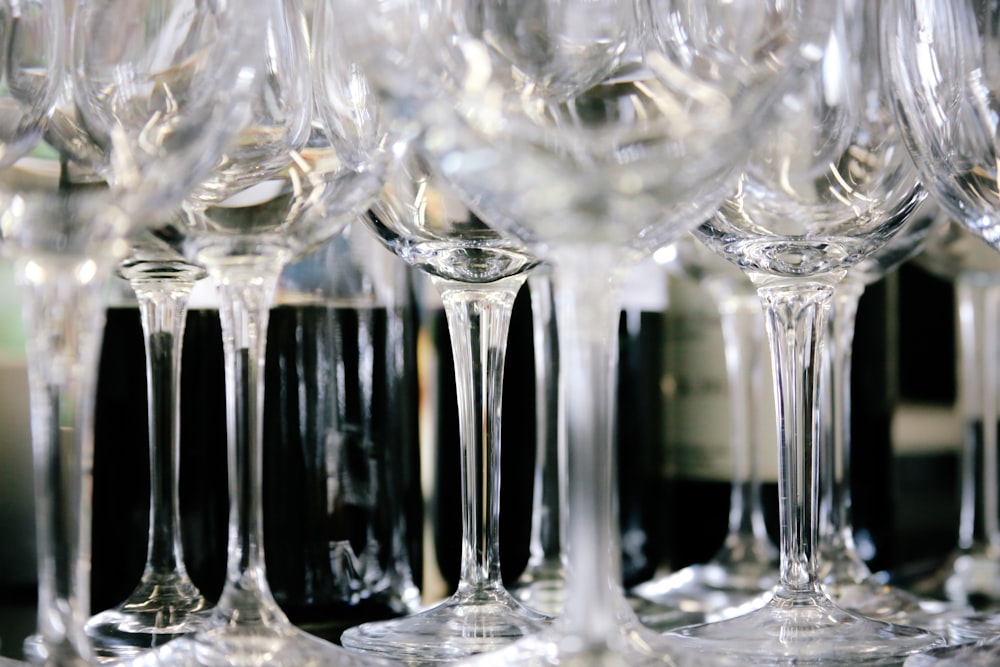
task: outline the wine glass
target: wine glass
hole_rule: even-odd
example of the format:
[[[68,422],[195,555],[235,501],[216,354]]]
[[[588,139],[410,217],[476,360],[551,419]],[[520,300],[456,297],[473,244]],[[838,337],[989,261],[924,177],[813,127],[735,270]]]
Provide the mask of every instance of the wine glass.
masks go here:
[[[851,432],[851,375],[854,326],[859,301],[867,286],[880,279],[920,252],[927,242],[935,237],[946,221],[931,201],[925,199],[904,225],[886,244],[854,266],[836,286],[826,321],[826,344],[822,352],[823,366],[821,385],[821,422],[819,550],[819,578],[825,591],[838,605],[869,617],[933,630],[944,634],[948,621],[966,612],[965,607],[922,597],[878,580],[858,553],[853,536],[850,472],[853,452]]]
[[[247,128],[231,143],[211,174],[191,192],[184,204],[186,215],[163,232],[174,235],[186,258],[204,266],[219,293],[226,380],[230,499],[228,559],[225,584],[205,629],[136,657],[135,665],[202,665],[255,663],[274,665],[380,665],[294,627],[277,603],[267,583],[263,543],[262,496],[262,413],[264,356],[268,316],[280,274],[291,261],[327,241],[367,207],[381,185],[384,157],[382,133],[364,81],[328,37],[330,16],[321,2],[309,13],[295,0],[266,1],[266,64],[269,75],[250,104],[251,117]]]
[[[427,274],[440,294],[452,340],[460,433],[462,520],[462,546],[458,588],[442,602],[401,618],[366,623],[347,629],[340,638],[343,645],[356,651],[377,654],[415,664],[427,664],[458,659],[495,649],[540,629],[549,617],[520,603],[503,585],[499,555],[500,411],[506,343],[515,298],[537,261],[523,246],[503,238],[467,208],[428,166],[422,155],[407,142],[394,145],[394,164],[382,193],[366,218],[370,230],[392,251]]]
[[[760,301],[751,281],[739,268],[710,251],[692,236],[688,235],[657,253],[657,258],[673,273],[703,285],[716,304],[722,325],[728,383],[730,439],[733,466],[728,531],[722,546],[708,562],[689,566],[663,575],[633,587],[631,593],[641,599],[655,602],[666,607],[702,613],[702,621],[720,620],[749,611],[766,603],[778,579],[777,550],[766,531],[761,500],[761,485],[757,469],[762,433],[759,422],[772,412],[763,402],[770,394],[764,382],[771,379],[763,367],[764,323]],[[658,616],[641,606],[637,611],[644,624],[662,630],[679,627],[672,615]]]
[[[936,634],[917,628],[873,620],[837,606],[821,588],[817,531],[820,439],[817,417],[826,314],[837,286],[849,270],[888,242],[925,196],[894,127],[891,111],[885,106],[876,35],[881,3],[838,3],[838,14],[821,64],[794,97],[797,102],[741,176],[738,188],[716,215],[695,230],[696,236],[711,249],[737,263],[754,281],[765,310],[776,387],[779,446],[780,581],[767,605],[742,616],[673,631],[673,635],[705,655],[724,656],[754,664],[803,664],[848,665],[901,662],[907,655],[942,642]]]
[[[16,258],[26,305],[32,397],[33,440],[35,453],[39,567],[38,621],[41,651],[37,659],[52,665],[84,664],[92,653],[83,627],[90,597],[88,592],[93,375],[103,320],[102,287],[128,247],[127,235],[147,225],[146,217],[177,204],[177,200],[121,179],[112,193],[102,182],[77,182],[70,164],[74,158],[57,142],[24,159],[5,172],[6,221],[3,231],[4,249]],[[255,68],[240,60],[241,48],[197,53],[188,61],[214,76],[210,95],[201,106],[187,104],[184,97],[173,97],[168,114],[149,106],[136,109],[135,120],[147,130],[145,148],[152,151],[170,145],[178,175],[170,176],[177,189],[187,166],[211,158],[210,143],[196,144],[190,140],[202,135],[224,134],[228,127],[214,124],[215,103],[229,101],[231,92],[255,79]],[[4,52],[14,55],[5,69],[22,75],[21,66],[30,64],[28,79],[17,79],[14,89],[20,93],[31,81],[42,82],[62,65],[61,48],[66,32],[63,22],[44,30],[28,19],[38,6],[23,3]],[[254,34],[256,12],[219,13],[228,19],[228,27],[214,34],[225,38]],[[27,44],[44,45],[49,60],[32,59]],[[171,74],[179,90],[198,67]],[[178,125],[187,127],[186,141],[170,143]],[[114,18],[128,20],[137,8],[134,2]],[[54,78],[52,102],[63,81]],[[241,61],[238,72],[226,64]],[[47,99],[39,85],[37,100]]]
[[[565,472],[565,444],[564,431],[561,427],[558,343],[558,332],[553,303],[553,289],[550,266],[541,263],[529,273],[527,280],[531,301],[536,391],[536,449],[534,467],[529,554],[525,569],[510,588],[515,597],[525,604],[551,616],[561,613],[565,600],[565,546],[564,526],[566,513]]]
[[[341,34],[383,99],[393,129],[417,143],[432,165],[481,218],[523,242],[552,266],[567,430],[568,512],[567,605],[550,628],[469,660],[469,664],[659,664],[672,662],[669,642],[639,624],[622,595],[614,496],[613,405],[620,280],[639,258],[672,241],[711,212],[755,139],[754,127],[768,124],[774,104],[814,49],[800,49],[812,29],[812,5],[687,4],[634,7],[632,2],[538,2],[522,15],[503,3],[441,5],[430,2],[365,3],[358,0],[337,0],[352,29]],[[650,15],[661,19],[662,43],[641,39]]]
[[[35,477],[36,533],[38,556],[38,627],[40,655],[31,657],[50,665],[87,665],[91,651],[83,627],[89,610],[90,464],[96,364],[104,314],[104,287],[128,245],[123,240],[129,229],[129,218],[118,208],[106,187],[61,185],[59,160],[27,156],[2,172],[0,198],[4,221],[0,226],[4,253],[13,260],[21,298],[26,332]]]
[[[62,67],[64,56],[64,41],[60,38],[65,28],[64,4],[53,0],[32,0],[27,2],[5,2],[0,5],[0,23],[3,27],[4,66],[2,75],[3,91],[0,95],[0,169],[8,167],[37,146],[49,124],[50,115],[55,105],[64,79]]]
[[[996,472],[997,443],[995,430],[985,426],[997,422],[997,360],[991,344],[996,340],[1000,291],[1000,255],[970,230],[943,212],[948,221],[944,229],[932,238],[914,262],[934,275],[955,284],[960,345],[959,396],[964,422],[964,436],[961,459],[960,513],[957,548],[931,576],[914,584],[911,589],[945,598],[958,605],[970,605],[975,611],[950,621],[947,634],[953,643],[987,638],[1000,633],[1000,617],[993,610],[1000,595],[996,581],[999,562],[995,546],[1000,540],[1000,528],[997,524],[996,502],[998,483]]]
[[[884,65],[898,122],[925,185],[945,211],[995,249],[1000,251],[1000,203],[996,191],[996,103],[994,98],[998,27],[994,18],[998,3],[987,0],[942,5],[910,0],[889,3],[881,37],[884,42]],[[970,664],[991,654],[990,648],[955,649],[922,656],[920,664]],[[994,430],[984,422],[984,431]]]
[[[129,283],[137,299],[141,320],[146,358],[148,406],[150,499],[147,553],[141,578],[131,593],[118,605],[95,614],[85,625],[96,658],[112,660],[130,656],[201,628],[207,619],[209,603],[186,572],[181,539],[178,485],[180,445],[180,363],[188,300],[196,282],[205,276],[204,268],[185,261],[169,243],[148,231],[138,239],[118,269],[119,275]]]

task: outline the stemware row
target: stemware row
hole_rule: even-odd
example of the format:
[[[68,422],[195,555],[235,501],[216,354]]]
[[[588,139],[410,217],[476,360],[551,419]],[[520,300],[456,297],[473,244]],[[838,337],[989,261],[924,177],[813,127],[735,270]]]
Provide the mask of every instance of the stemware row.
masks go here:
[[[12,60],[7,92],[20,113],[15,134],[4,138],[2,247],[15,260],[26,303],[39,533],[39,634],[28,643],[33,660],[58,666],[121,658],[139,665],[465,663],[471,665],[820,664],[931,664],[955,659],[939,647],[964,612],[876,589],[852,552],[844,469],[831,463],[846,458],[844,373],[854,306],[863,286],[919,251],[933,219],[914,214],[928,192],[954,217],[996,246],[991,71],[996,29],[994,3],[774,1],[564,0],[527,7],[505,3],[333,0],[311,3],[83,2],[66,18],[60,0],[10,8],[17,28],[29,14],[39,25],[10,31],[8,52],[32,61]],[[455,361],[461,435],[462,561],[457,591],[428,609],[346,629],[339,647],[292,624],[270,590],[263,551],[263,381],[268,317],[283,270],[354,223],[408,264],[429,275],[445,306]],[[691,241],[736,268],[719,303],[734,308],[734,285],[758,299],[771,348],[779,461],[780,535],[777,571],[764,548],[745,596],[692,622],[677,595],[622,589],[614,444],[618,323],[627,273],[658,249]],[[105,286],[116,269],[129,279],[144,306],[149,374],[152,497],[147,571],[133,599],[89,620],[88,577],[94,373]],[[211,610],[186,578],[179,545],[175,483],[177,374],[185,295],[204,274],[217,289],[224,344],[230,511],[225,585]],[[501,392],[507,331],[515,296],[528,280],[542,316],[551,290],[557,350],[539,349],[543,419],[552,434],[537,492],[559,516],[546,546],[555,604],[542,611],[505,588],[499,571],[498,522]],[[733,484],[741,502],[753,508],[751,477]],[[51,153],[23,156],[44,136]],[[672,619],[666,633],[653,629],[653,618]]]

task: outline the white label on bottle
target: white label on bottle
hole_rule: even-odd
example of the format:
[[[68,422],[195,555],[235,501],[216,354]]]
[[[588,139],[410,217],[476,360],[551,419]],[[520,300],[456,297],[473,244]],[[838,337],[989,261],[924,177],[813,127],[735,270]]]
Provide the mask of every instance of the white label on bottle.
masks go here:
[[[667,311],[665,374],[663,379],[666,461],[665,476],[729,482],[733,477],[733,467],[727,374],[724,343],[719,315],[715,302],[706,290],[689,279],[672,276],[670,280],[669,307]],[[755,416],[758,448],[758,473],[762,481],[776,481],[778,476],[776,427],[771,384],[769,352],[765,341],[760,350],[765,378],[760,404]]]

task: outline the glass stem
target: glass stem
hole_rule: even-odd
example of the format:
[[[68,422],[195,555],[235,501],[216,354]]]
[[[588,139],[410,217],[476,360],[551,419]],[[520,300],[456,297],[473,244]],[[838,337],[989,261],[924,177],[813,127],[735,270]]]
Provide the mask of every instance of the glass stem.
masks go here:
[[[598,246],[576,245],[564,248],[554,260],[554,283],[565,413],[568,505],[567,548],[567,605],[559,619],[585,640],[601,642],[616,630],[624,602],[622,594],[619,518],[617,503],[617,461],[614,447],[618,352],[618,328],[621,308],[619,267],[630,265],[615,250]]]
[[[159,274],[158,265],[131,267],[125,272],[137,297],[145,341],[147,375],[150,480],[149,538],[146,564],[142,579],[145,584],[169,582],[175,588],[179,582],[187,582],[181,539],[178,488],[180,445],[180,425],[179,396],[182,346],[188,300],[200,271],[192,267],[191,275],[176,274],[167,278]]]
[[[515,298],[525,279],[523,274],[486,284],[461,283],[438,278],[432,280],[440,293],[448,322],[455,364],[459,414],[461,464],[461,485],[463,536],[458,596],[471,598],[503,590],[499,554],[500,419],[504,363],[508,333]]]
[[[731,450],[733,466],[728,532],[722,551],[713,558],[717,562],[755,562],[766,564],[772,562],[775,549],[768,536],[762,508],[757,419],[764,414],[755,408],[763,389],[761,361],[764,331],[760,300],[753,291],[722,285],[711,285],[710,289],[719,309],[724,344],[728,381]]]
[[[826,576],[832,583],[853,582],[859,583],[872,574],[857,553],[853,537],[852,500],[850,474],[851,458],[851,369],[853,357],[853,342],[858,305],[865,285],[848,277],[836,286],[827,319],[827,337],[824,351],[825,375],[821,408],[822,452],[821,457],[820,544],[826,566],[840,571],[827,572]]]
[[[263,383],[268,318],[279,276],[285,262],[277,258],[268,258],[241,266],[209,267],[209,273],[216,282],[219,292],[227,393],[227,427],[230,503],[228,559],[226,579],[222,593],[213,613],[215,619],[230,625],[254,625],[277,629],[290,623],[273,598],[266,577],[263,535],[262,483]]]
[[[536,390],[536,454],[533,484],[532,521],[526,574],[556,573],[563,568],[563,555],[562,518],[565,514],[565,455],[560,451],[566,444],[561,438],[559,406],[560,401],[558,339],[552,292],[551,268],[544,264],[532,271],[528,278],[532,305]]]
[[[997,357],[993,341],[997,340],[998,314],[1000,307],[1000,286],[991,275],[971,272],[958,277],[957,290],[961,344],[961,367],[962,391],[965,398],[965,438],[962,457],[962,480],[959,537],[959,549],[969,551],[977,547],[1000,548],[1000,532],[998,510],[997,431]]]
[[[816,401],[819,389],[819,354],[826,310],[832,299],[833,287],[826,284],[807,282],[758,287],[758,291],[765,309],[767,329],[772,352],[772,366],[775,382],[779,445],[779,498],[780,544],[779,584],[774,599],[778,601],[820,595],[817,573],[818,466]]]
[[[46,655],[46,665],[72,667],[87,664],[91,651],[83,628],[90,611],[90,567],[93,447],[93,417],[97,367],[104,324],[104,290],[111,267],[101,267],[91,260],[29,258],[18,260],[16,267],[26,330],[33,447],[38,569],[38,629]]]

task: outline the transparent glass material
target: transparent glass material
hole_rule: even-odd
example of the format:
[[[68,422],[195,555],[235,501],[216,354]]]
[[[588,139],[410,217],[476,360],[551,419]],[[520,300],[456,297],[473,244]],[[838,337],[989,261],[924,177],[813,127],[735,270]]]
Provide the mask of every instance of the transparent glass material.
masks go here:
[[[922,0],[897,0],[888,4],[881,34],[884,45],[884,68],[899,126],[926,188],[953,219],[986,241],[995,250],[1000,250],[1000,202],[995,185],[997,178],[996,141],[999,117],[996,80],[990,73],[996,69],[1000,55],[995,47],[1000,28],[995,18],[1000,4],[992,0],[972,0],[942,5]],[[964,664],[974,664],[977,659],[994,660],[991,648],[983,648],[984,656],[977,649],[958,648],[954,654],[946,650],[934,654],[934,660],[947,661],[953,656]],[[995,455],[992,439],[996,429],[985,420],[995,416],[996,407],[991,400],[983,415],[984,471],[990,466],[989,458]],[[991,620],[979,618],[970,627],[988,628]],[[993,340],[986,343],[984,361],[992,354]],[[991,385],[982,398],[988,396],[996,387]],[[926,664],[953,664],[945,661]],[[987,523],[996,519],[983,516]],[[989,318],[989,307],[983,314]],[[993,473],[984,472],[984,479]]]
[[[836,287],[828,316],[821,395],[820,514],[819,536],[820,564],[819,576],[824,589],[837,604],[871,618],[929,629],[945,635],[949,621],[964,615],[968,610],[965,606],[949,604],[938,599],[922,597],[877,579],[857,551],[853,531],[850,474],[853,450],[851,446],[851,374],[854,325],[859,301],[866,287],[896,269],[904,262],[921,252],[925,244],[937,235],[946,222],[930,199],[924,201],[902,228],[882,247],[853,268]]]
[[[383,156],[377,120],[364,83],[325,36],[327,16],[321,4],[308,16],[296,1],[265,1],[266,78],[249,101],[249,120],[206,179],[196,186],[185,202],[185,217],[167,220],[157,233],[169,238],[188,260],[204,266],[218,291],[225,363],[230,501],[228,559],[224,587],[205,629],[137,657],[136,664],[199,665],[266,663],[270,665],[363,665],[368,661],[291,624],[268,587],[264,553],[262,498],[262,415],[267,321],[280,275],[289,262],[330,240],[367,207],[381,183]]]
[[[58,0],[30,0],[26,2],[8,0],[0,4],[0,25],[2,29],[5,57],[0,83],[0,169],[8,167],[34,148],[42,138],[63,82],[64,42],[62,38],[65,21],[65,4]]]
[[[366,218],[370,230],[401,258],[428,273],[441,298],[452,342],[458,401],[462,512],[462,549],[457,590],[444,600],[404,618],[366,623],[346,630],[340,640],[351,649],[417,664],[454,660],[493,650],[541,629],[549,617],[523,605],[503,586],[499,557],[500,419],[505,352],[514,299],[537,260],[521,245],[502,238],[462,203],[412,146],[398,142],[395,148],[396,159],[382,193]]]
[[[27,157],[0,173],[0,210],[4,211],[0,234],[4,254],[12,260],[21,297],[26,335],[34,470],[38,582],[39,665],[88,665],[92,654],[83,628],[89,611],[91,496],[91,460],[93,449],[93,401],[97,360],[104,321],[104,288],[128,246],[125,239],[133,220],[116,207],[107,186],[76,186],[60,182],[61,169],[58,160]]]
[[[746,168],[735,193],[714,216],[695,230],[696,236],[712,250],[737,262],[754,282],[765,309],[776,387],[779,451],[780,580],[770,601],[761,609],[730,619],[670,632],[704,655],[724,655],[752,664],[802,663],[827,665],[890,664],[943,641],[939,636],[921,629],[873,620],[837,606],[821,588],[818,532],[821,436],[816,418],[820,398],[821,350],[825,343],[825,318],[836,288],[851,268],[875,253],[897,233],[925,195],[895,128],[881,76],[877,34],[880,3],[840,3],[821,66],[792,97],[797,103]]]
[[[1000,576],[1000,528],[997,517],[998,478],[995,473],[997,450],[996,430],[983,427],[998,420],[997,374],[999,367],[990,344],[997,339],[1000,308],[1000,254],[967,228],[945,214],[949,219],[946,226],[932,237],[915,262],[926,270],[955,284],[959,338],[960,403],[964,424],[961,463],[960,513],[956,548],[937,571],[912,586],[914,591],[950,600],[957,605],[968,605],[980,609],[980,613],[970,613],[949,622],[948,634],[953,643],[1000,636],[1000,616],[987,612],[1000,598],[997,581]]]
[[[144,218],[171,210],[216,167],[223,150],[248,120],[249,101],[262,83],[256,71],[265,64],[260,46],[267,21],[267,2],[240,4],[176,0],[161,1],[100,0],[77,4],[72,18],[70,68],[74,112],[61,115],[58,122],[76,126],[100,148],[101,160],[97,170],[128,203],[128,208]]]
[[[527,605],[551,616],[559,616],[565,602],[565,572],[566,560],[564,531],[566,511],[565,437],[561,426],[558,343],[558,330],[554,310],[551,273],[549,265],[541,264],[530,273],[527,279],[531,300],[536,389],[536,448],[534,468],[529,556],[525,569],[510,588],[515,597]]]
[[[760,420],[773,419],[771,377],[764,363],[764,322],[760,301],[749,278],[733,264],[718,256],[689,235],[658,253],[667,270],[692,279],[703,285],[714,300],[719,311],[725,349],[730,429],[730,447],[733,464],[728,531],[721,547],[709,561],[666,573],[633,588],[631,593],[644,600],[651,600],[668,609],[683,610],[693,619],[684,625],[698,622],[719,620],[741,614],[765,604],[778,580],[777,551],[765,528],[758,461],[762,453],[773,453],[770,447],[763,447]],[[678,614],[664,614],[639,606],[636,610],[644,624],[662,630],[678,627]],[[694,620],[695,612],[703,616]]]
[[[826,3],[637,3],[606,0],[535,3],[528,11],[500,2],[455,3],[339,0],[331,4],[344,18],[342,38],[368,76],[386,111],[390,131],[417,145],[432,167],[488,225],[528,245],[530,252],[552,265],[566,421],[568,500],[566,604],[551,627],[468,661],[475,664],[671,664],[670,643],[639,624],[622,593],[616,501],[616,466],[612,442],[621,280],[640,258],[674,239],[712,212],[756,139],[756,129],[770,124],[777,103],[814,53],[814,10],[826,11]]]
[[[94,615],[86,623],[86,631],[96,659],[111,660],[127,657],[200,629],[207,619],[209,603],[188,575],[184,563],[180,529],[180,501],[178,493],[180,438],[180,365],[183,335],[189,297],[196,282],[206,275],[203,268],[185,262],[166,245],[148,234],[137,243],[119,269],[119,274],[128,282],[136,296],[141,317],[145,347],[148,403],[150,496],[147,556],[141,579],[128,597],[117,606]]]

